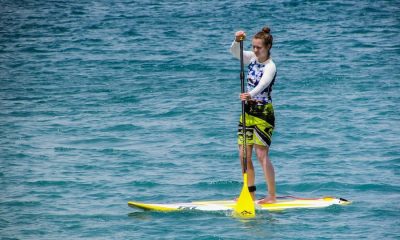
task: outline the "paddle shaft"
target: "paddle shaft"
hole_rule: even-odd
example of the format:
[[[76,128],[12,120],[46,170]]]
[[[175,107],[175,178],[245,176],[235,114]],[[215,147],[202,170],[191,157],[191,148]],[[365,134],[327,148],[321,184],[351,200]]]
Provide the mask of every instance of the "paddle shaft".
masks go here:
[[[243,173],[247,173],[247,153],[246,134],[246,124],[245,107],[246,101],[242,99],[242,144],[243,164]],[[241,69],[240,73],[241,87],[241,93],[245,93],[244,73],[244,69],[243,50],[243,40],[241,40],[240,43],[240,59]]]
[[[242,190],[238,199],[236,202],[234,209],[234,216],[237,216],[241,218],[254,218],[256,214],[255,209],[255,205],[250,192],[249,191],[248,187],[247,164],[247,155],[246,132],[246,123],[245,108],[246,100],[242,100],[242,154],[243,160],[242,158],[243,170],[243,185]],[[245,93],[244,78],[244,71],[243,48],[243,37],[240,41],[240,56],[241,70],[240,74],[241,84],[241,94]]]

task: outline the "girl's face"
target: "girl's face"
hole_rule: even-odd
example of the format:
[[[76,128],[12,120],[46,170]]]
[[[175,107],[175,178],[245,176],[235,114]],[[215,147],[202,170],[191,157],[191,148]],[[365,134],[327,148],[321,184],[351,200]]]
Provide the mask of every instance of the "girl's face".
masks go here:
[[[268,49],[263,45],[262,40],[262,39],[253,38],[252,43],[253,47],[253,51],[258,59],[259,61],[263,61],[267,60],[268,56]]]

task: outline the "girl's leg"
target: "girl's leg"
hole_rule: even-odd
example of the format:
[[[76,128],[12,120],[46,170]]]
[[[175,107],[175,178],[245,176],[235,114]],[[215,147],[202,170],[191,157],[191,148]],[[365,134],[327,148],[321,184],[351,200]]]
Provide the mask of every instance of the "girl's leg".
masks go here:
[[[269,147],[267,146],[255,145],[255,149],[257,157],[262,167],[264,175],[267,185],[267,190],[268,194],[265,198],[258,202],[261,203],[271,203],[276,202],[275,178],[275,173],[274,168],[270,160],[269,155]]]

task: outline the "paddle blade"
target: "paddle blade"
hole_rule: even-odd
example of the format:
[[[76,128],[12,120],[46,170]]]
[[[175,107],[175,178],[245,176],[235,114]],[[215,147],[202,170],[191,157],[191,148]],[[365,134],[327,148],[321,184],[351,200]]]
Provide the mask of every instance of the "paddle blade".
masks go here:
[[[243,178],[244,176],[244,182],[242,190],[234,208],[234,212],[233,213],[235,217],[244,218],[254,218],[255,216],[255,205],[250,193],[248,189],[247,178],[247,173],[244,173]]]

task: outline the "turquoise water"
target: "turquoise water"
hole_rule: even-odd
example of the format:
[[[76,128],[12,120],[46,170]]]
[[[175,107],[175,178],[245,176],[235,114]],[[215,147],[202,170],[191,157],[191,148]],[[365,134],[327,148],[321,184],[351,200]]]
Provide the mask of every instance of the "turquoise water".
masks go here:
[[[18,1],[2,0],[0,12],[0,208],[0,239],[400,239],[400,63],[400,5],[398,1],[236,1],[124,1]],[[260,213],[255,220],[243,221],[232,218],[225,213],[207,213],[191,212],[168,214],[137,211],[126,206],[129,200],[164,203],[181,201],[231,199],[238,195],[243,184],[236,146],[236,127],[241,108],[238,96],[240,91],[239,64],[228,52],[235,30],[245,29],[250,37],[266,24],[270,26],[275,39],[272,54],[278,69],[278,75],[273,94],[277,123],[270,154],[277,174],[277,190],[279,194],[312,197],[331,195],[355,201],[351,206],[309,210],[294,210],[275,213]],[[260,198],[265,187],[260,168],[257,164],[257,185]]]

